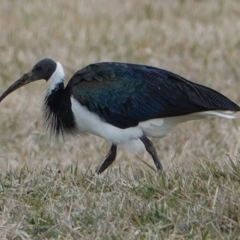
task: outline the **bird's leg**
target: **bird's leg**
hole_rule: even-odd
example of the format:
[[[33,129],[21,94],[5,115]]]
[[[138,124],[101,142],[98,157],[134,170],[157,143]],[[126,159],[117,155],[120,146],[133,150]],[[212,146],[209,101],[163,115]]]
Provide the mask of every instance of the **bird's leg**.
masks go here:
[[[104,170],[110,166],[116,158],[117,150],[117,146],[113,144],[112,145],[109,152],[106,157],[104,161],[101,165],[96,172],[98,173],[96,174],[101,174]]]
[[[160,171],[163,171],[163,167],[157,155],[157,153],[153,144],[145,135],[140,138],[140,139],[143,143],[147,151],[151,156],[157,169]]]

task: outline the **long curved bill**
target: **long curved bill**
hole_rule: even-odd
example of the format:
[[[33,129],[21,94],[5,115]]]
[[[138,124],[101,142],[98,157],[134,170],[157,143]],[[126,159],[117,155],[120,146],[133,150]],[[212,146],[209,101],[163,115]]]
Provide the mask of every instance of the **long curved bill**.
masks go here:
[[[27,84],[36,80],[38,80],[32,72],[31,70],[30,72],[25,74],[18,80],[9,87],[0,97],[0,102],[7,96],[14,91],[23,86]]]

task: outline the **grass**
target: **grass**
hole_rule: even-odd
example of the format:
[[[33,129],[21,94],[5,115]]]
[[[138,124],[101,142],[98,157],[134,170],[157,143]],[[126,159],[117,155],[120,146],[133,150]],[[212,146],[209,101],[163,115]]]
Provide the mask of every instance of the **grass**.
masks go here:
[[[77,139],[67,137],[64,142],[51,140],[41,127],[41,98],[46,84],[39,82],[20,89],[6,98],[0,105],[0,239],[240,239],[240,199],[239,182],[240,176],[239,153],[240,140],[239,135],[239,115],[232,121],[214,118],[182,124],[165,139],[153,139],[166,171],[166,175],[159,175],[154,171],[153,164],[148,154],[144,152],[138,154],[120,151],[116,163],[102,176],[95,176],[93,172],[103,159],[109,144],[94,136],[81,137]],[[239,55],[240,43],[239,18],[240,12],[238,0],[226,1],[168,1],[146,0],[118,1],[102,0],[101,4],[95,0],[79,1],[38,1],[16,0],[18,1],[2,1],[0,11],[0,92],[4,91],[9,85],[27,71],[40,59],[50,57],[62,63],[66,71],[67,80],[78,69],[90,63],[101,61],[117,61],[147,64],[167,69],[194,81],[212,87],[240,104],[239,85]]]
[[[240,189],[239,185],[240,179],[240,166],[230,161],[224,168],[215,163],[202,164],[198,162],[194,170],[175,168],[169,174],[161,175],[155,172],[138,169],[134,169],[131,175],[125,173],[121,170],[111,170],[102,178],[97,178],[89,172],[84,173],[74,166],[58,171],[47,168],[43,169],[39,168],[31,169],[24,167],[15,171],[8,172],[1,176],[0,186],[1,190],[1,210],[2,214],[1,233],[1,239],[29,239],[33,236],[38,239],[162,239],[238,239],[240,232],[239,222],[240,218]]]

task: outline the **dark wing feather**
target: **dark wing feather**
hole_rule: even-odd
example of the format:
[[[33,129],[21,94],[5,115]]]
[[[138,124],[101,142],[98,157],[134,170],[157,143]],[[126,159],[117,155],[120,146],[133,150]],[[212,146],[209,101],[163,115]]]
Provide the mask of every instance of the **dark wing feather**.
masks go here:
[[[71,93],[80,103],[88,108],[92,112],[96,113],[107,122],[117,127],[124,128],[137,125],[140,122],[155,118],[175,116],[189,114],[195,112],[210,110],[226,110],[239,111],[240,109],[236,104],[221,94],[209,88],[191,82],[173,73],[160,69],[152,67],[140,65],[119,63],[98,63],[90,65],[74,74],[70,80],[67,87]]]

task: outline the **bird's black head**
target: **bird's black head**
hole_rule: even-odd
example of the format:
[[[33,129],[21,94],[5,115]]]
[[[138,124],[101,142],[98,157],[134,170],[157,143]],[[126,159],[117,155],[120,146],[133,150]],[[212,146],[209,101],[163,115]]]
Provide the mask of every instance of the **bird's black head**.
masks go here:
[[[49,80],[49,79],[52,75],[56,69],[57,65],[57,64],[54,60],[47,58],[40,61],[35,65],[31,71],[31,73],[35,76],[36,80],[40,79]]]
[[[48,81],[56,69],[57,68],[57,64],[54,60],[47,58],[40,61],[33,67],[31,71],[25,74],[18,80],[7,89],[0,97],[0,102],[8,95],[12,92],[21,87],[29,83],[34,81],[43,79],[47,81]]]

